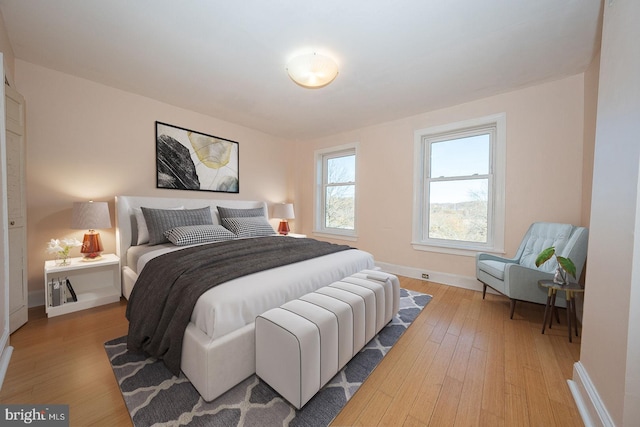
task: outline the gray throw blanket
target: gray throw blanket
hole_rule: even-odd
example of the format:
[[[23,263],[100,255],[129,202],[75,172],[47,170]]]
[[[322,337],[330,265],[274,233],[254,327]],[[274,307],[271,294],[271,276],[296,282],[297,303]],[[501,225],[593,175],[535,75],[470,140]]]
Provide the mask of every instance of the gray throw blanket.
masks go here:
[[[288,238],[275,236],[252,239],[240,239],[187,248],[162,255],[149,261],[141,272],[129,299],[126,315],[130,323],[127,342],[128,350],[146,353],[151,356],[162,360],[173,374],[178,375],[180,370],[182,344],[184,333],[197,300],[205,291],[217,285],[245,275],[349,249],[351,247],[303,238]]]

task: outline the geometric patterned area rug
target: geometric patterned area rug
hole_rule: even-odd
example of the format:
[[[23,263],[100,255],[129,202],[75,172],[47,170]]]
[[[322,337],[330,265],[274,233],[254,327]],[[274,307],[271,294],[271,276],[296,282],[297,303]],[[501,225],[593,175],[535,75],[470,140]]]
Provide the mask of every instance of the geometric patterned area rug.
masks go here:
[[[105,343],[105,348],[133,423],[135,427],[158,426],[327,426],[337,415],[351,397],[431,299],[430,295],[401,289],[400,309],[398,314],[328,383],[301,409],[297,410],[254,374],[212,402],[205,402],[182,372],[178,378],[171,374],[161,361],[140,354],[128,352],[126,348],[126,336],[115,339]]]

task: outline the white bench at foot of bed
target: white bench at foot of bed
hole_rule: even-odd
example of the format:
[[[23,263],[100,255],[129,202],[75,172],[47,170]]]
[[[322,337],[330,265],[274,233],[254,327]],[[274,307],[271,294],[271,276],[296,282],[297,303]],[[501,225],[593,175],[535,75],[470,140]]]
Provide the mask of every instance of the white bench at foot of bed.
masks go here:
[[[264,313],[255,320],[256,364],[256,374],[299,410],[328,382],[389,322],[398,311],[400,290],[397,276],[377,271],[365,270]]]

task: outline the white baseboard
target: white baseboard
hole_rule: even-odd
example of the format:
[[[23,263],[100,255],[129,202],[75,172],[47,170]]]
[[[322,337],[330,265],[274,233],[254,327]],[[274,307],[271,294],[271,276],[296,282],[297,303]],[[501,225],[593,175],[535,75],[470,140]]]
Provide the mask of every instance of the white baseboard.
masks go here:
[[[483,285],[474,277],[451,274],[404,266],[381,262],[376,262],[376,266],[389,273],[417,279],[427,280],[432,282],[478,291],[482,291]],[[422,276],[423,272],[429,275],[429,279],[423,279]],[[497,294],[497,292],[488,287],[487,292]]]
[[[8,345],[9,341],[9,333],[8,327],[6,327],[2,337],[0,339],[0,389],[1,389],[9,364],[13,350],[12,346]]]
[[[570,389],[584,423],[586,427],[616,427],[588,374],[581,362],[575,362],[573,372],[573,380],[567,380]]]

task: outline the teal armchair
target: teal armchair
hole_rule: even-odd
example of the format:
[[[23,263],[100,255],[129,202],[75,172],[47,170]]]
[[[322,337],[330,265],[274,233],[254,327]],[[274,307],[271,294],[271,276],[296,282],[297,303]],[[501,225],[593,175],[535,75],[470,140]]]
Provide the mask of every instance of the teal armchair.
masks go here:
[[[483,285],[483,300],[488,286],[511,299],[510,318],[513,318],[516,301],[523,301],[541,304],[546,304],[547,296],[547,290],[538,286],[538,281],[547,279],[552,280],[557,266],[557,261],[553,258],[539,267],[535,267],[535,261],[538,255],[543,249],[554,246],[558,255],[569,258],[575,263],[577,278],[572,280],[579,280],[586,261],[588,238],[588,229],[567,224],[536,222],[530,226],[519,247],[514,258],[505,258],[487,253],[477,253],[476,258],[476,277]],[[563,293],[558,293],[556,305],[562,307],[566,307],[566,301]]]

